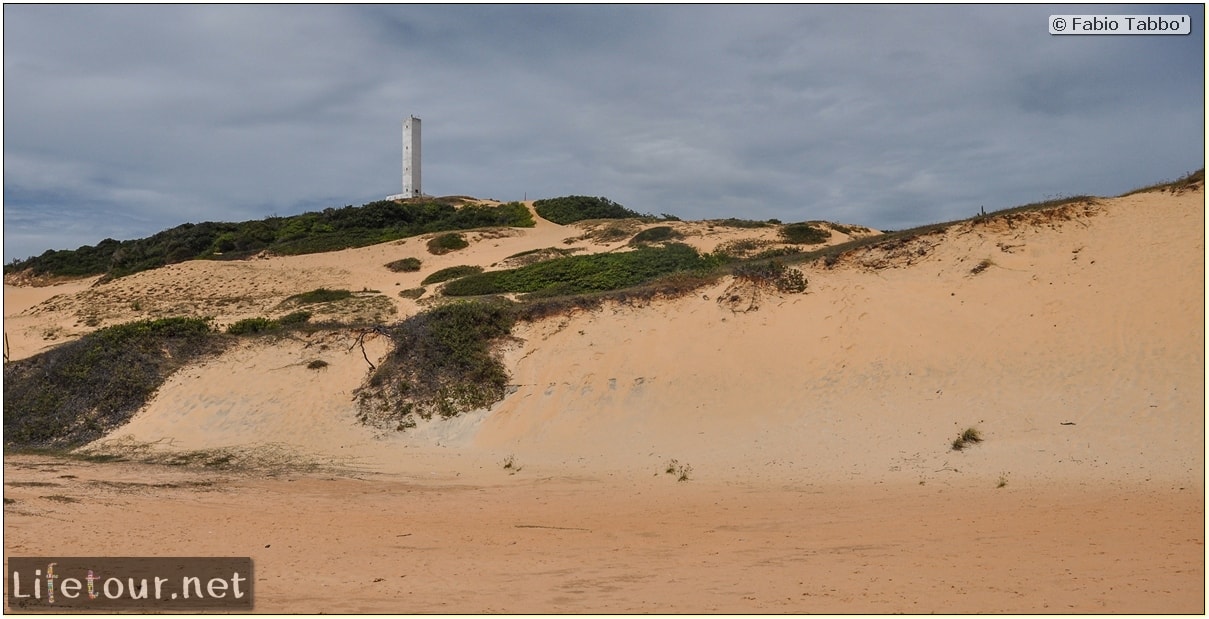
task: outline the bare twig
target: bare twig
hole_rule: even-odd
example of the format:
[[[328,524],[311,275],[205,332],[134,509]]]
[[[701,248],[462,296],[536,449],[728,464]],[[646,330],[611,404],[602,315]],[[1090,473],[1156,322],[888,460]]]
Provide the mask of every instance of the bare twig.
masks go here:
[[[363,356],[372,371],[376,370],[376,366],[369,359],[365,349],[364,342],[365,337],[370,334],[379,334],[390,338],[390,334],[383,327],[375,326],[376,327],[357,329],[358,336],[354,342],[348,349],[350,352],[354,346],[360,345]]]

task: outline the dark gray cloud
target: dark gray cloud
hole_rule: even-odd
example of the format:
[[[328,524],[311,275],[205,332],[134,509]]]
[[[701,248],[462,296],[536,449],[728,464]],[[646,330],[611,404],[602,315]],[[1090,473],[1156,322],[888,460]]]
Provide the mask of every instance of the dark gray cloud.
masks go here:
[[[514,199],[577,194],[604,195],[639,211],[701,217],[824,219],[895,229],[1076,192],[1111,195],[1204,166],[1204,5],[1087,6],[785,5],[538,6],[7,5],[4,10],[4,259],[113,238],[136,238],[187,221],[246,219],[370,201],[399,191],[400,123],[410,113],[424,119],[424,191]],[[1049,13],[1192,14],[1192,36],[1053,37],[1045,27]]]

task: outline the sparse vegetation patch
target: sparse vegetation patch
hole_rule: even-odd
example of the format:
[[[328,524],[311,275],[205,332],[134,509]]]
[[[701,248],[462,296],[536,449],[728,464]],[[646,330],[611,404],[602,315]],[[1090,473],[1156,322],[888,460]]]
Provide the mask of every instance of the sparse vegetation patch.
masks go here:
[[[798,269],[789,267],[777,261],[744,263],[736,266],[733,271],[734,278],[748,281],[759,286],[771,287],[785,293],[800,293],[806,291],[807,281],[803,273]]]
[[[454,251],[468,247],[470,245],[462,234],[452,232],[438,235],[430,240],[427,244],[427,248],[429,252],[435,255],[442,255]]]
[[[781,230],[782,236],[786,243],[795,244],[819,244],[827,241],[831,236],[830,230],[810,223],[797,223],[783,226]]]
[[[955,451],[960,451],[973,444],[979,443],[983,440],[980,433],[976,428],[970,427],[963,431],[952,443],[952,449]]]
[[[384,266],[393,272],[412,272],[419,271],[421,267],[421,262],[418,258],[408,257],[388,263]]]
[[[576,256],[552,260],[514,269],[487,272],[462,278],[445,285],[444,294],[451,296],[467,296],[509,293],[529,293],[535,296],[556,296],[581,293],[614,290],[644,283],[673,272],[700,270],[716,265],[720,262],[712,257],[703,256],[690,246],[673,242],[662,247],[643,247],[633,251]]]
[[[493,352],[494,346],[509,335],[516,316],[507,301],[462,301],[440,306],[410,317],[387,329],[395,348],[357,392],[360,421],[374,426],[398,429],[414,426],[417,418],[448,417],[493,404],[503,398],[508,379],[507,370]]]
[[[459,265],[438,270],[426,277],[421,283],[423,285],[428,285],[447,281],[481,273],[483,272],[483,267],[475,265]]]
[[[308,292],[294,295],[285,298],[285,303],[304,304],[314,304],[331,302],[344,300],[352,297],[352,291],[341,289],[330,290],[325,288],[319,288]]]
[[[195,318],[163,318],[111,326],[35,356],[7,364],[4,368],[3,419],[5,446],[71,448],[99,438],[112,429],[124,424],[152,395],[172,372],[195,359],[222,351],[228,340],[213,335],[209,321]]]
[[[227,333],[233,335],[247,335],[263,333],[273,331],[280,328],[280,322],[263,317],[255,317],[240,320],[232,324],[227,327]]]
[[[633,246],[639,246],[654,243],[658,243],[681,238],[683,235],[677,232],[670,226],[657,226],[641,231],[629,240],[629,244]]]

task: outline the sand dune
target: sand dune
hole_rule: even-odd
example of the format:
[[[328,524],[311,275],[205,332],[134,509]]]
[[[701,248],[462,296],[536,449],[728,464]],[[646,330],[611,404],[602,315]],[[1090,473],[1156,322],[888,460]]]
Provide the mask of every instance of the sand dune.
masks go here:
[[[150,518],[206,525],[245,518],[259,532],[184,543],[189,553],[251,554],[264,564],[264,611],[578,612],[1204,612],[1204,187],[1179,193],[1151,192],[960,224],[901,244],[853,251],[834,264],[799,264],[810,283],[804,295],[752,289],[727,278],[684,298],[583,311],[521,326],[504,356],[516,389],[493,408],[387,435],[356,424],[352,393],[389,348],[384,338],[369,338],[363,355],[353,331],[249,342],[174,375],[135,418],[91,449],[142,445],[158,451],[271,448],[325,464],[340,480],[267,480],[202,470],[188,474],[138,465],[69,465],[78,477],[191,475],[228,489],[196,495],[207,515],[189,515],[152,493],[114,502],[81,482],[63,490],[104,504],[89,509],[95,531],[108,530],[129,509]],[[388,302],[358,309],[392,321],[422,309],[397,295],[437,269],[465,263],[495,268],[517,252],[548,247],[610,252],[625,244],[593,241],[594,224],[559,226],[543,220],[533,229],[474,232],[469,249],[433,257],[420,238],[328,254],[180,264],[91,287],[91,280],[43,288],[6,287],[5,326],[15,359],[38,352],[52,329],[61,341],[103,324],[188,310],[227,325],[241,317],[282,314],[284,298],[320,286],[358,290]],[[47,546],[49,515],[75,513],[25,493],[5,524],[20,552],[155,552],[136,540],[170,531],[148,525],[109,544],[80,537]],[[675,222],[703,250],[740,238],[772,240],[771,231]],[[301,595],[280,573],[314,572],[329,592]],[[8,474],[42,480],[58,464],[9,460]],[[390,273],[383,264],[411,255],[424,261],[419,273]],[[949,444],[971,426],[985,440],[960,452]],[[355,504],[364,527],[333,532]],[[672,461],[692,468],[686,485],[664,472]],[[364,582],[353,557],[391,580]],[[289,527],[273,519],[283,509],[298,515]]]

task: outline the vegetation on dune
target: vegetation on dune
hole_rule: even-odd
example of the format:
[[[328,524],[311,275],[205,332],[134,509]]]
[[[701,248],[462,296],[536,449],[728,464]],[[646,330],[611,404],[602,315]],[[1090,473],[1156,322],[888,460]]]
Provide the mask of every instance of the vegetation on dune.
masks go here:
[[[785,293],[800,293],[805,291],[807,287],[807,281],[803,272],[795,268],[790,268],[776,260],[767,262],[754,262],[741,264],[734,267],[733,276],[737,279],[749,281],[758,285],[771,287]]]
[[[781,228],[781,234],[784,242],[792,244],[817,244],[825,242],[831,237],[831,233],[828,229],[809,223],[797,223],[785,225]]]
[[[417,258],[409,257],[387,263],[385,267],[393,272],[415,272],[420,270],[421,266],[421,261]]]
[[[642,216],[604,197],[572,196],[538,200],[534,202],[535,209],[541,217],[557,224],[564,225],[580,221],[594,219],[619,219],[640,217]]]
[[[700,270],[719,264],[712,256],[703,256],[690,246],[678,242],[660,247],[642,247],[633,251],[565,257],[507,270],[493,271],[461,278],[446,285],[444,291],[447,296],[468,296],[510,293],[528,293],[534,297],[563,295],[614,290],[640,284],[673,272]]]
[[[245,335],[263,333],[277,330],[281,326],[278,321],[262,317],[255,317],[240,320],[228,326],[226,330],[228,334],[235,335]]]
[[[728,218],[724,219],[707,221],[710,225],[726,227],[743,228],[748,229],[769,227],[775,224],[780,224],[779,220],[762,221],[733,218]]]
[[[311,291],[290,296],[285,299],[284,304],[314,304],[338,301],[352,297],[352,292],[344,289],[327,289],[322,287]]]
[[[493,352],[494,344],[509,336],[515,317],[511,303],[499,300],[463,301],[440,306],[410,317],[387,330],[395,345],[394,349],[357,393],[361,421],[370,424],[401,429],[415,424],[416,418],[447,417],[493,404],[504,397],[508,379],[507,370]]]
[[[435,255],[442,255],[454,251],[468,247],[469,244],[463,235],[456,233],[445,233],[432,238],[427,244],[427,248],[429,252]]]
[[[1146,192],[1165,191],[1176,193],[1193,189],[1202,186],[1204,182],[1204,168],[1188,173],[1174,181],[1160,183],[1139,188],[1122,194],[1122,197]]]
[[[636,246],[664,242],[681,238],[684,236],[669,226],[657,226],[641,231],[629,240],[629,245]]]
[[[421,283],[421,285],[428,285],[447,281],[472,275],[478,274],[483,272],[483,267],[476,265],[458,265],[438,270],[426,277]]]
[[[272,217],[238,223],[205,222],[197,224],[187,223],[142,239],[122,241],[107,238],[94,246],[88,245],[72,250],[49,250],[39,256],[16,261],[5,266],[5,274],[29,270],[35,275],[77,276],[104,275],[118,277],[191,259],[229,259],[244,258],[262,251],[285,255],[313,253],[357,247],[429,233],[497,226],[532,227],[535,223],[529,210],[518,201],[495,206],[469,205],[458,207],[460,200],[434,199],[422,201],[376,201],[357,207],[333,208],[286,217]]]
[[[7,364],[4,368],[4,434],[6,446],[70,448],[98,439],[110,430],[123,424],[141,408],[171,373],[195,359],[221,350],[227,340],[214,336],[208,320],[193,318],[165,318],[134,322],[105,328],[36,356]]]

